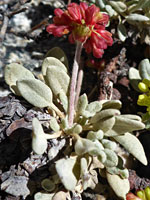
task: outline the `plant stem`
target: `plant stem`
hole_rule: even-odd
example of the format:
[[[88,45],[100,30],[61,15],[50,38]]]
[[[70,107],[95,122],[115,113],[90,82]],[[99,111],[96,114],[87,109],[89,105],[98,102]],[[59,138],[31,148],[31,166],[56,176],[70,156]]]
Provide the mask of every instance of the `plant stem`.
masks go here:
[[[77,83],[76,91],[75,104],[75,110],[78,102],[78,101],[81,90],[81,87],[83,79],[83,69],[80,69],[79,71]]]
[[[75,55],[74,60],[72,74],[70,87],[69,100],[68,120],[69,126],[72,126],[74,118],[75,108],[75,99],[76,91],[75,91],[76,89],[77,79],[79,67],[80,58],[82,49],[83,43],[77,42]]]

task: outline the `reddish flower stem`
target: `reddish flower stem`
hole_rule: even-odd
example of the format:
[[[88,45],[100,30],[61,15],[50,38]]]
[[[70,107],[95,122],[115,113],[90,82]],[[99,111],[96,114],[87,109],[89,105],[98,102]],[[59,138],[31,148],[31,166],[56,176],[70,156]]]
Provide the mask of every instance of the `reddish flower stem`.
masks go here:
[[[83,79],[83,69],[82,68],[79,70],[77,84],[76,91],[75,104],[75,110],[78,102],[78,101],[81,90],[81,87]]]
[[[79,67],[80,58],[83,45],[82,43],[78,42],[77,42],[75,55],[74,60],[72,74],[70,87],[69,96],[69,104],[68,117],[68,121],[70,127],[71,125],[72,127],[74,118],[75,110],[75,101],[76,91],[77,79]]]

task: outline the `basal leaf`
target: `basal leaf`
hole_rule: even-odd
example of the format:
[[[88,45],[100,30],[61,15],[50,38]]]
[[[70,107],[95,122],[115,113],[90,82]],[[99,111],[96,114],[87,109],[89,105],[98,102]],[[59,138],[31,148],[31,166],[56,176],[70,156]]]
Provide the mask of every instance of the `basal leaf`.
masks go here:
[[[123,43],[126,39],[127,37],[127,31],[125,26],[123,26],[125,25],[121,23],[117,26],[117,30],[119,38]]]
[[[49,66],[47,69],[46,75],[45,80],[46,78],[46,82],[51,89],[53,93],[57,96],[59,93],[63,91],[66,95],[67,94],[69,86],[70,81],[70,77],[67,74],[67,73],[62,70],[61,70],[55,66]]]
[[[41,155],[44,153],[47,148],[47,141],[45,137],[44,136],[45,133],[44,132],[42,126],[37,118],[34,118],[32,122],[32,148],[35,153]]]
[[[59,69],[62,70],[64,70],[67,74],[67,69],[65,65],[59,60],[57,58],[51,57],[46,57],[43,62],[42,67],[42,73],[44,77],[46,74],[47,68],[50,66],[54,66]]]
[[[139,73],[139,70],[136,69],[132,67],[129,69],[129,77],[130,83],[135,90],[139,92],[140,92],[139,88],[138,87],[139,82],[141,81],[141,77]]]
[[[46,57],[54,57],[61,61],[68,69],[68,60],[66,55],[62,49],[58,47],[55,47],[51,49],[47,52]]]
[[[126,11],[127,7],[125,3],[121,1],[109,1],[110,4],[116,11],[121,13]]]
[[[25,79],[26,78],[33,78],[34,80],[34,76],[31,71],[30,71],[24,67],[20,64],[16,63],[12,63],[8,65],[6,65],[4,75],[6,83],[10,86],[11,91],[17,95],[20,95],[18,91],[17,90],[16,85],[16,81],[23,78]]]
[[[139,72],[142,79],[146,79],[150,80],[150,63],[148,59],[145,59],[141,61],[138,67],[139,68]]]
[[[117,166],[118,162],[118,157],[115,152],[109,149],[105,148],[104,151],[107,157],[105,162],[103,164],[107,167],[113,167]]]
[[[109,184],[116,194],[116,195],[122,199],[126,200],[126,194],[129,192],[130,188],[129,180],[128,179],[124,179],[120,178],[121,177],[117,175],[113,175],[109,173],[106,173],[107,179]]]
[[[124,134],[126,135],[118,136],[114,137],[114,139],[118,142],[130,153],[137,159],[142,163],[145,165],[147,165],[147,161],[144,150],[142,145],[136,136],[133,135],[129,133]]]
[[[50,88],[45,84],[41,81],[36,79],[22,79],[18,81],[17,82],[17,87],[21,95],[31,104],[37,107],[41,108],[49,106],[52,104],[52,93]]]
[[[77,179],[74,173],[74,170],[73,170],[75,166],[77,160],[76,157],[74,158],[68,158],[64,159],[64,158],[57,161],[56,162],[56,170],[58,174],[61,181],[66,189],[70,191],[74,190],[77,183]]]

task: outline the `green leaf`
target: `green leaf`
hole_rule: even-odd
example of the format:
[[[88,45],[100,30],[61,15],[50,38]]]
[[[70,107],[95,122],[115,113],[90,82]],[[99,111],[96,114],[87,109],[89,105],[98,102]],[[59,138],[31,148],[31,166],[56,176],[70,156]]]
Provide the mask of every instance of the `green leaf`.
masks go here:
[[[84,155],[84,154],[94,150],[96,149],[94,142],[93,142],[90,140],[82,138],[78,138],[75,144],[75,151],[77,155]]]
[[[93,101],[95,102],[91,102],[91,103],[87,105],[86,109],[84,110],[82,115],[87,118],[92,117],[96,114],[95,113],[99,112],[102,108],[102,103],[101,105],[100,101]]]
[[[132,131],[144,129],[145,127],[144,123],[141,123],[143,122],[137,120],[137,119],[135,120],[131,118],[126,117],[128,116],[121,115],[120,116],[116,116],[115,119],[115,124],[112,129],[105,133],[106,136],[111,136],[109,137],[116,136],[123,134],[127,132],[132,132]]]
[[[124,164],[123,160],[119,155],[118,158],[118,165],[115,167],[108,167],[106,168],[107,172],[111,173],[109,174],[114,174],[118,175],[122,178],[128,178],[129,177],[129,173],[128,169],[124,168]]]
[[[65,65],[59,60],[56,58],[52,57],[48,57],[44,59],[42,66],[42,73],[44,77],[46,74],[47,68],[50,66],[54,66],[59,69],[62,70],[67,73],[67,69]]]
[[[87,139],[93,140],[97,140],[95,139],[100,140],[103,138],[104,134],[102,130],[99,130],[95,132],[93,131],[89,131],[87,135]]]
[[[110,109],[108,108],[113,109],[118,109],[119,110],[120,109],[122,105],[121,101],[117,100],[103,100],[99,101],[102,103],[102,108],[103,110],[106,109]]]
[[[118,162],[118,157],[115,152],[109,149],[104,149],[104,151],[107,157],[105,162],[103,163],[105,166],[106,167],[113,167],[117,166]]]
[[[138,67],[139,68],[139,72],[142,79],[146,79],[150,80],[150,63],[148,59],[145,59],[141,61]]]
[[[125,25],[121,23],[117,26],[117,30],[119,38],[123,43],[126,39],[127,37],[127,31],[125,26],[123,26]]]
[[[39,192],[34,195],[34,200],[52,200],[52,199],[54,195],[54,193],[49,194],[51,193],[45,193]]]
[[[126,134],[122,136],[117,136],[113,138],[118,142],[130,153],[137,159],[142,163],[145,165],[147,165],[147,161],[143,147],[139,140],[133,135],[129,133],[126,133]]]
[[[136,69],[132,67],[129,69],[129,77],[130,83],[135,90],[139,92],[141,92],[138,87],[139,82],[141,81],[141,77],[139,73],[139,70]]]
[[[22,79],[17,81],[17,87],[21,95],[31,104],[37,107],[41,108],[49,106],[51,106],[52,102],[52,93],[50,88],[41,81],[36,79]]]
[[[55,117],[51,117],[50,122],[49,121],[51,129],[56,132],[60,130],[60,127]]]
[[[101,130],[105,133],[103,134],[107,136],[107,134],[106,133],[110,131],[111,131],[111,130],[113,127],[115,123],[115,117],[108,117],[110,118],[105,118],[101,120],[94,124],[93,125],[94,130]]]
[[[123,179],[121,178],[117,175],[113,175],[109,173],[106,173],[107,179],[109,184],[119,198],[126,200],[126,194],[129,192],[130,188],[129,180],[127,179]]]
[[[76,111],[78,115],[82,114],[85,110],[88,104],[88,101],[87,96],[88,95],[84,94],[80,96],[78,102],[77,107],[77,111]]]
[[[104,148],[110,149],[110,150],[114,151],[115,150],[117,146],[116,142],[106,139],[102,139],[101,142],[103,144]]]
[[[99,7],[102,9],[104,9],[106,5],[106,0],[96,0],[96,3],[98,6]]]
[[[11,91],[17,95],[21,96],[20,95],[20,94],[16,87],[16,84],[17,80],[24,78],[24,79],[27,78],[33,78],[34,80],[34,76],[31,71],[30,71],[21,65],[17,63],[12,63],[8,65],[6,65],[4,75],[6,83],[10,86]]]
[[[59,95],[59,93],[64,92],[66,94],[67,94],[69,86],[70,81],[70,77],[67,74],[67,73],[62,70],[61,70],[55,66],[50,66],[47,68],[46,77],[45,77],[47,85],[51,88],[52,92],[56,95],[55,96]]]
[[[62,49],[58,47],[55,47],[51,49],[47,52],[46,57],[54,57],[61,61],[68,69],[68,60],[66,55]]]
[[[110,17],[116,16],[117,14],[117,12],[111,7],[113,6],[107,5],[106,4],[105,9]]]
[[[143,15],[134,13],[132,14],[131,14],[126,17],[126,21],[131,24],[135,25],[136,22],[145,22],[149,21],[149,18]]]
[[[67,113],[68,109],[68,98],[64,92],[62,90],[58,95],[61,102],[61,104],[65,112]]]
[[[54,190],[55,188],[55,186],[54,181],[53,183],[50,179],[46,178],[48,179],[44,179],[41,183],[42,188],[47,191],[50,192]]]
[[[109,1],[109,3],[117,12],[121,13],[126,11],[127,7],[125,3],[121,1]]]
[[[107,109],[103,110],[99,112],[92,117],[90,121],[92,123],[96,123],[101,120],[107,118],[112,117],[116,115],[120,115],[120,111],[116,109]]]
[[[70,191],[74,190],[77,183],[77,179],[74,173],[75,164],[76,164],[77,159],[76,157],[74,158],[68,158],[64,159],[64,158],[57,161],[56,162],[56,170],[58,174],[61,181],[66,189]]]
[[[32,148],[35,153],[41,155],[44,153],[47,148],[47,141],[45,137],[44,136],[45,133],[44,132],[41,124],[37,118],[34,118],[32,122]]]

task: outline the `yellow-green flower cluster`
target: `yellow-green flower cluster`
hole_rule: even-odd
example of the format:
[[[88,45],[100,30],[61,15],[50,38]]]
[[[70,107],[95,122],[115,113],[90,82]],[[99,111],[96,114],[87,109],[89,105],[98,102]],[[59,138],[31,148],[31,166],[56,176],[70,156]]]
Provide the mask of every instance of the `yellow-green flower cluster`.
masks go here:
[[[140,190],[137,192],[137,196],[143,200],[150,200],[150,187],[146,187],[144,190]]]
[[[144,94],[139,95],[138,99],[137,104],[141,106],[147,106],[147,110],[149,113],[150,115],[150,80],[147,79],[143,79],[142,82],[141,81],[138,85],[138,87]]]

